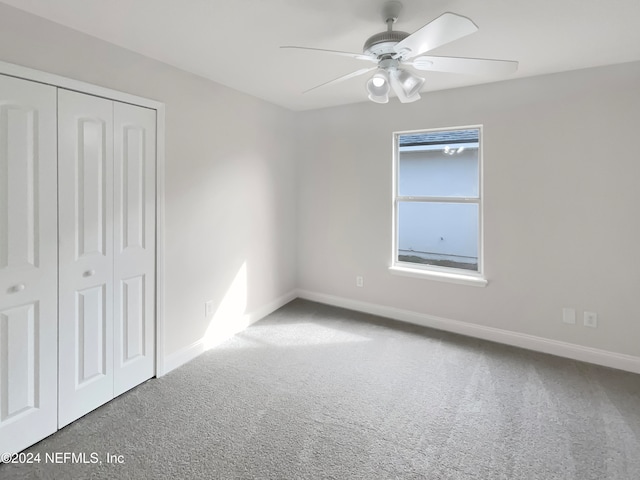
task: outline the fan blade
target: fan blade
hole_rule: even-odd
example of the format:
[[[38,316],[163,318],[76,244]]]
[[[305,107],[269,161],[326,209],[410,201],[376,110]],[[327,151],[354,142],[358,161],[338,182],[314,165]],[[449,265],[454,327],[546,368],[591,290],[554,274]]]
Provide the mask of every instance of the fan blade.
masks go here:
[[[443,45],[461,38],[477,31],[478,27],[468,18],[447,12],[421,28],[401,41],[392,48],[404,59],[409,59]]]
[[[421,98],[418,92],[411,97],[408,97],[405,93],[402,87],[394,74],[390,75],[390,76],[390,84],[392,88],[396,94],[401,103],[409,103],[417,101]]]
[[[316,51],[321,52],[353,58],[360,60],[375,62],[377,63],[377,58],[368,55],[355,53],[338,51],[322,49],[306,47],[292,46],[282,46],[279,48],[286,49],[294,49]]]
[[[418,70],[483,75],[505,75],[513,73],[518,70],[518,61],[472,58],[451,57],[431,56],[421,56],[414,59],[413,62],[405,62]]]
[[[309,89],[301,93],[307,93],[318,88],[341,82],[357,76],[362,75],[373,70],[377,69],[377,65],[376,67],[367,68],[358,70],[342,76]]]

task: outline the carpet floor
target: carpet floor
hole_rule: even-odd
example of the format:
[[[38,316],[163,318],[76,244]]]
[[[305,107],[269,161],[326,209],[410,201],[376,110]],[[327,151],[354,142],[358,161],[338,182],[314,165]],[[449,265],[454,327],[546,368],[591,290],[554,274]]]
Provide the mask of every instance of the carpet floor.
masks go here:
[[[619,371],[411,325],[297,299],[231,339],[163,377],[146,382],[24,451],[41,457],[41,463],[28,465],[6,464],[0,466],[1,479],[368,479],[510,479],[640,480],[640,375]],[[44,462],[66,453],[85,454],[85,462]]]

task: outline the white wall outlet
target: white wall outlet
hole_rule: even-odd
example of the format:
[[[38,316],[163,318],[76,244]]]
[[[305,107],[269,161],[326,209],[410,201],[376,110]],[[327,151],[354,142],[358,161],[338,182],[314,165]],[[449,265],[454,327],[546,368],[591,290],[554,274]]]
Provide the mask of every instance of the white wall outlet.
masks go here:
[[[212,315],[213,317],[214,304],[212,300],[205,302],[205,318],[210,318]]]
[[[576,312],[574,308],[563,308],[562,311],[562,319],[563,323],[568,324],[576,324]]]
[[[359,287],[363,287],[363,276],[357,276],[356,279],[356,286]]]
[[[597,314],[598,313],[585,311],[583,316],[583,320],[584,326],[594,328],[598,327],[597,326]]]

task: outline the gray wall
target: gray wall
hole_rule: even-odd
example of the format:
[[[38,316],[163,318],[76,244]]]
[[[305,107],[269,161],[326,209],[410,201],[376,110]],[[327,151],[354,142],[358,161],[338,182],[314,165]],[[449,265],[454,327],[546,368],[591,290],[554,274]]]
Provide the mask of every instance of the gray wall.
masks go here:
[[[425,94],[420,102],[404,105],[392,101],[386,105],[365,103],[301,113],[296,117],[299,165],[299,287],[305,290],[482,325],[640,356],[640,221],[637,198],[640,164],[634,145],[640,123],[640,63],[635,63]],[[483,124],[484,182],[485,272],[490,284],[483,288],[392,275],[387,271],[391,260],[392,132],[397,131],[468,125]],[[598,329],[561,323],[561,309],[565,306],[599,313]],[[364,275],[364,288],[356,288],[355,275]]]
[[[93,38],[0,4],[0,59],[161,101],[167,104],[166,259],[166,352],[173,353],[203,337],[208,325],[203,316],[204,301],[211,298],[219,305],[246,262],[246,311],[254,311],[295,288],[414,311],[640,356],[640,248],[640,218],[636,204],[640,164],[632,146],[640,124],[640,63],[580,71],[433,93],[414,104],[358,104],[296,114]],[[391,259],[391,177],[392,131],[484,124],[484,170],[485,268],[489,286],[481,288],[390,275],[387,269]],[[599,312],[598,329],[561,324],[562,306]],[[365,288],[355,288],[355,275],[365,276]]]
[[[203,338],[209,323],[204,316],[204,301],[214,299],[214,309],[219,306],[241,267],[246,261],[246,312],[255,311],[294,289],[296,272],[295,170],[290,139],[293,117],[291,112],[246,95],[7,6],[0,3],[0,60],[22,65],[161,101],[166,104],[166,353],[170,354]]]

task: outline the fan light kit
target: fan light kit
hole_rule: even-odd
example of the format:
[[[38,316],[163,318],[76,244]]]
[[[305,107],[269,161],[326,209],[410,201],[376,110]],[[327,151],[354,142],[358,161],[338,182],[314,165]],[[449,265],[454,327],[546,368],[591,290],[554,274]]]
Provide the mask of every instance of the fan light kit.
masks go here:
[[[368,38],[364,44],[362,54],[297,46],[284,46],[280,48],[309,50],[350,57],[355,59],[376,63],[374,67],[360,69],[307,90],[304,93],[375,71],[365,85],[370,100],[377,103],[387,103],[391,89],[402,103],[409,103],[420,99],[420,91],[426,79],[412,72],[409,68],[420,71],[433,71],[468,74],[504,75],[516,72],[518,65],[516,61],[422,55],[426,52],[476,32],[478,28],[470,19],[453,13],[444,13],[412,34],[405,32],[391,30],[402,8],[401,1],[388,1],[383,6],[382,15],[387,27],[386,31],[375,34]]]

